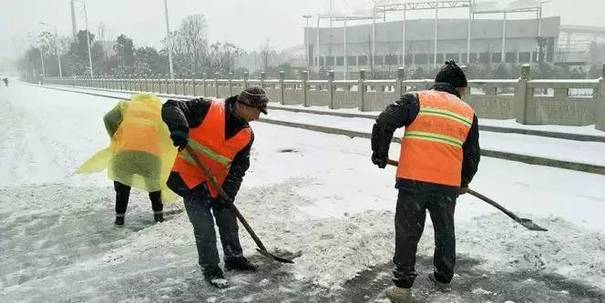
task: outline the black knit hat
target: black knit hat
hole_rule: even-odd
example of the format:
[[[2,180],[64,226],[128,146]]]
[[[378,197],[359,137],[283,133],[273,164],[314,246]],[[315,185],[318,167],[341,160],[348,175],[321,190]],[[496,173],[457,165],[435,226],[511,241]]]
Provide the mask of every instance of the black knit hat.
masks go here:
[[[269,100],[267,96],[266,91],[262,88],[258,86],[252,86],[243,90],[237,98],[237,101],[247,106],[254,107],[258,109],[265,114],[267,114],[267,107]]]
[[[435,78],[435,82],[447,83],[453,86],[454,88],[467,87],[468,83],[465,75],[462,69],[458,66],[454,60],[446,61],[444,67],[443,65]]]

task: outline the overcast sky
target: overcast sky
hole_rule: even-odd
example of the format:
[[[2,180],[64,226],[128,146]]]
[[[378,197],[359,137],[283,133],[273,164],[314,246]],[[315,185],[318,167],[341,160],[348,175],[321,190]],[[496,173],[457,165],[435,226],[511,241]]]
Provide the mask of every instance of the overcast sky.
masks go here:
[[[205,14],[209,26],[208,35],[210,40],[230,41],[247,50],[259,49],[265,39],[270,39],[272,45],[279,49],[303,44],[302,29],[305,22],[301,16],[305,14],[315,14],[328,11],[330,0],[168,0],[170,24],[172,29],[177,28],[183,18],[191,14]],[[137,46],[151,45],[159,47],[159,42],[165,35],[164,0],[87,0],[90,31],[97,35],[100,23],[104,25],[107,39],[114,40],[119,33],[123,33],[133,38]],[[71,20],[69,0],[0,0],[0,57],[14,57],[17,52],[28,46],[27,32],[36,34],[45,29],[39,22],[43,21],[57,26],[60,35],[71,35]],[[561,15],[563,24],[605,26],[605,0],[554,0],[545,6],[545,16]],[[335,0],[336,9],[347,12],[363,7],[370,7],[370,0]],[[442,18],[464,16],[464,11],[457,10],[439,13]],[[80,4],[77,8],[79,28],[84,29],[84,19]],[[414,13],[407,13],[411,17],[430,17],[429,13]]]

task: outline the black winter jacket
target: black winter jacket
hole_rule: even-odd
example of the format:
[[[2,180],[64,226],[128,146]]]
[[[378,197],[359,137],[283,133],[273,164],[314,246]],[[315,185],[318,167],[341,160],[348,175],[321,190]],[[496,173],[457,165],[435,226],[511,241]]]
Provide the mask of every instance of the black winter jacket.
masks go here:
[[[185,101],[169,100],[162,106],[162,118],[171,132],[178,130],[188,132],[190,128],[195,128],[201,125],[210,107],[211,100],[200,98]],[[222,186],[224,191],[233,199],[234,199],[239,189],[244,176],[250,165],[249,157],[252,144],[254,140],[253,133],[250,143],[237,154],[232,162],[227,176]],[[234,115],[236,97],[230,97],[225,100],[226,108],[226,123],[224,131],[226,140],[237,134],[240,130],[250,127],[247,122]],[[208,195],[207,185],[203,183],[192,189],[188,188],[178,173],[172,171],[166,184],[170,189],[181,196],[202,195]]]
[[[381,158],[387,158],[392,136],[395,130],[399,128],[409,126],[414,120],[418,114],[420,108],[417,93],[407,93],[394,103],[389,105],[378,117],[373,127],[372,136],[372,151]],[[473,118],[473,122],[466,140],[463,144],[463,160],[461,177],[462,181],[461,186],[466,188],[473,178],[478,168],[480,158],[479,135],[478,121],[476,115]],[[409,179],[397,178],[396,188],[414,188],[432,190],[443,192],[452,193],[457,192],[459,188]],[[430,89],[446,92],[460,97],[458,93],[451,85],[444,83],[437,83]]]

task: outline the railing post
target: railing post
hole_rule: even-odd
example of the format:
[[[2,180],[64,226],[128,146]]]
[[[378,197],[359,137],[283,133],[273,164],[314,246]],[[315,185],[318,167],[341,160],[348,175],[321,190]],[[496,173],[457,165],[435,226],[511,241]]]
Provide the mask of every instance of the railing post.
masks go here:
[[[529,120],[528,103],[528,96],[533,99],[533,89],[528,88],[528,84],[530,73],[530,67],[527,63],[521,67],[521,73],[515,92],[514,97],[515,116],[518,123],[524,124],[528,124]]]
[[[328,73],[328,82],[329,102],[329,107],[330,109],[334,109],[334,98],[335,90],[334,83],[335,75],[333,70],[330,70]]]
[[[163,76],[160,72],[160,74],[158,74],[158,91],[160,95],[162,92],[162,82]]]
[[[398,70],[397,92],[398,96],[400,96],[404,94],[406,90],[405,82],[405,71],[404,67],[399,67]]]
[[[182,76],[182,95],[186,95],[186,86],[187,78],[186,80],[185,74],[180,75]]]
[[[360,72],[359,79],[358,89],[360,97],[358,108],[361,112],[366,111],[366,91],[367,91],[365,82],[366,80],[366,70],[364,69],[360,69],[359,74]]]
[[[156,83],[157,81],[157,87],[158,85],[157,89],[159,95],[160,94],[162,93],[162,83],[163,75],[161,73],[157,73],[159,74],[156,74],[157,79]]]
[[[229,96],[233,96],[233,82],[232,84],[233,77],[233,73],[231,72],[229,72],[228,77],[229,94]]]
[[[260,85],[263,89],[265,86],[264,81],[265,83],[266,76],[265,72],[261,72],[260,77]]]
[[[208,97],[207,88],[207,73],[203,73],[202,75],[203,79],[202,78],[203,82],[203,95],[204,97]]]
[[[215,85],[215,96],[218,100],[220,94],[219,93],[219,87],[218,83],[219,73],[217,72],[215,72],[215,77],[214,81]]]
[[[283,105],[285,104],[285,87],[284,83],[285,77],[285,72],[283,71],[279,71],[279,78],[280,96],[280,104]]]
[[[165,83],[166,88],[165,90],[165,94],[169,94],[170,80],[170,75],[168,74],[164,74],[162,78],[166,81],[164,81]]]
[[[603,131],[605,131],[605,64],[603,64],[602,71],[602,75],[599,80],[599,87],[598,98],[596,103],[595,124],[596,129]]]
[[[161,94],[162,92],[162,74],[158,74],[156,75],[158,82],[158,94]]]
[[[191,76],[192,92],[192,96],[196,96],[196,79],[195,74],[193,71]]]
[[[248,87],[249,72],[245,71],[243,75],[243,89],[249,88]]]
[[[307,70],[303,71],[302,70],[301,76],[302,80],[303,100],[303,106],[305,107],[309,107],[310,105],[308,93],[309,93],[308,82],[308,74],[309,74]]]
[[[155,75],[156,77],[157,86],[157,90],[158,94],[161,94],[162,92],[162,81],[163,75],[160,73],[159,73]]]
[[[165,74],[164,77],[166,81],[165,80],[166,86],[166,94],[170,94],[170,85],[171,81],[170,74]]]

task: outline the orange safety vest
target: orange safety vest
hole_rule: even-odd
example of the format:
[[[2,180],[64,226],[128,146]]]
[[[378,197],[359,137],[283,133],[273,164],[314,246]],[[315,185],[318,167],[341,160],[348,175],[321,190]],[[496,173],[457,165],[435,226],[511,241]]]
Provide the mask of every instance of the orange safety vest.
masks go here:
[[[132,101],[127,103],[126,109],[123,114],[123,119],[114,136],[114,152],[131,151],[141,151],[156,155],[160,155],[160,146],[157,138],[160,136],[160,131],[163,124],[160,113],[161,109],[161,103],[157,108],[141,102]]]
[[[197,128],[189,129],[189,146],[195,151],[193,155],[209,168],[218,185],[222,186],[228,174],[231,163],[237,154],[250,143],[252,136],[252,130],[248,127],[241,130],[233,137],[226,140],[225,137],[226,122],[225,117],[225,102],[222,100],[213,100],[207,113],[202,123]],[[172,171],[178,173],[189,189],[191,189],[208,180],[206,175],[198,166],[187,150],[183,150],[178,155],[173,166]],[[210,195],[214,198],[218,197],[217,189],[213,188],[211,184],[207,184]]]
[[[461,176],[463,157],[462,147],[467,137],[473,121],[474,112],[472,108],[458,97],[448,93],[433,90],[418,92],[420,110],[414,121],[407,127],[401,140],[401,150],[397,174],[398,178],[413,180],[458,187],[461,185]]]

